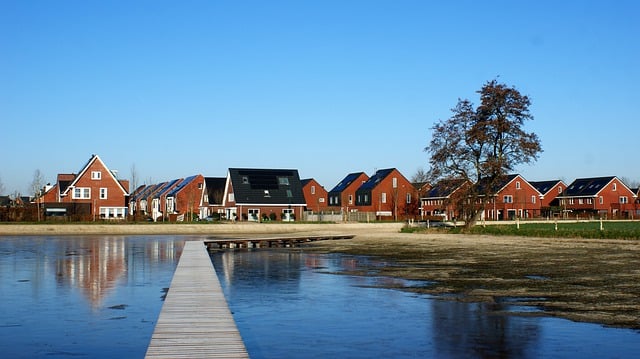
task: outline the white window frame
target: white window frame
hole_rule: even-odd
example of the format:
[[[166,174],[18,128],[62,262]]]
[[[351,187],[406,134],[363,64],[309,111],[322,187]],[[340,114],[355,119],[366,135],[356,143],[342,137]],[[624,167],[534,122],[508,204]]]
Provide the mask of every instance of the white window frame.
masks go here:
[[[313,195],[315,195],[315,187],[313,184],[310,189],[310,193]]]
[[[503,203],[513,203],[513,196],[511,195],[504,195],[503,198]]]
[[[411,203],[412,198],[411,193],[407,193],[406,198],[406,203],[409,204]]]
[[[619,199],[619,203],[623,204],[627,204],[628,202],[628,198],[625,196],[620,196]]]
[[[515,187],[517,190],[521,189],[521,186],[520,181],[516,181]]]
[[[101,199],[107,199],[108,197],[108,189],[106,188],[100,188],[100,192],[99,197]]]
[[[393,188],[397,188],[398,186],[398,179],[397,177],[393,177],[392,180],[392,186]]]
[[[531,197],[531,203],[534,204],[536,203],[536,197],[537,196],[533,195]]]
[[[94,180],[101,180],[101,171],[92,171],[91,174],[91,179]]]
[[[353,195],[349,194],[348,197],[348,204],[351,205],[353,204]]]
[[[387,202],[387,196],[386,192],[382,192],[384,193],[381,193],[381,203],[382,203],[386,204]]]
[[[87,187],[75,187],[73,190],[72,195],[72,199],[91,199],[91,188]]]

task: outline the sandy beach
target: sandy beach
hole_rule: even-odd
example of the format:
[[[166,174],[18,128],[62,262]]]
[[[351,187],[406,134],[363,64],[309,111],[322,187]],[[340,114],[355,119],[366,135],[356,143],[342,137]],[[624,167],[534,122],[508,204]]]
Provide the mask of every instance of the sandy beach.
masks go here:
[[[531,305],[544,308],[545,312],[527,312],[520,315],[547,315],[613,326],[640,329],[640,242],[629,240],[573,239],[480,236],[476,235],[455,235],[436,232],[414,233],[399,233],[403,224],[393,223],[298,224],[286,223],[170,224],[97,224],[93,225],[49,224],[28,225],[14,224],[0,224],[0,235],[174,235],[200,235],[242,237],[264,234],[275,235],[300,235],[355,234],[355,239],[313,242],[309,250],[380,256],[388,259],[388,265],[382,268],[364,269],[361,274],[375,270],[381,275],[428,281],[433,285],[412,290],[451,300],[497,302],[512,302],[519,305]]]

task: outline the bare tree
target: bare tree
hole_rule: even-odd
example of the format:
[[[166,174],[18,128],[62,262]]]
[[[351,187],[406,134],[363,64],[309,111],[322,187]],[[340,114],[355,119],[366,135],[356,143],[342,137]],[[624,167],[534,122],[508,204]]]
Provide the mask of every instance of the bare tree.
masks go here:
[[[421,167],[422,168],[418,168],[410,180],[413,183],[423,183],[428,182],[429,178],[429,174],[428,173],[425,169]]]
[[[33,179],[30,185],[30,193],[34,198],[37,204],[37,218],[40,222],[40,197],[42,194],[42,190],[45,183],[44,177],[40,170],[36,169],[33,176]]]
[[[131,192],[135,191],[138,187],[138,183],[139,179],[138,172],[135,163],[133,163],[130,168],[130,192]]]
[[[515,89],[493,80],[486,83],[478,92],[480,96],[480,104],[476,109],[469,100],[459,99],[456,107],[452,109],[452,116],[444,121],[438,121],[432,128],[432,139],[425,149],[430,155],[430,164],[429,177],[433,182],[466,180],[472,183],[483,183],[482,186],[469,186],[465,194],[458,198],[457,206],[464,216],[468,226],[473,225],[479,213],[493,193],[495,184],[518,165],[535,161],[542,150],[538,136],[534,133],[525,132],[523,128],[525,121],[534,119],[529,111],[530,99]],[[472,205],[480,202],[483,206]]]

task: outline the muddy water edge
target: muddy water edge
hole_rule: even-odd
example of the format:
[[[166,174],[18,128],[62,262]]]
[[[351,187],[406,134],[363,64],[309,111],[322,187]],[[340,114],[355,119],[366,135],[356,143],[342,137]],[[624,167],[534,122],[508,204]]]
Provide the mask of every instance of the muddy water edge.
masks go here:
[[[413,233],[409,234],[370,233],[359,235],[351,240],[316,242],[308,250],[374,256],[388,259],[388,266],[361,269],[351,275],[369,275],[374,271],[379,275],[432,282],[432,286],[416,288],[399,288],[459,301],[512,303],[517,305],[538,307],[544,310],[522,315],[556,316],[576,321],[596,323],[614,327],[640,329],[640,242],[629,240],[576,239],[560,239],[441,234],[437,233]]]

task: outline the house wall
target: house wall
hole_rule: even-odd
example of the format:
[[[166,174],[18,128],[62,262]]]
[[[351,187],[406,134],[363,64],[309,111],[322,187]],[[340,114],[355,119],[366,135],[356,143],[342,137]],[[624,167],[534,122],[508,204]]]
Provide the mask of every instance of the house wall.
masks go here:
[[[541,199],[541,206],[542,208],[546,207],[550,207],[552,202],[565,190],[567,186],[562,182],[559,182],[555,185],[545,194],[543,199]]]
[[[355,193],[360,186],[369,179],[369,176],[362,172],[355,180],[340,193],[340,203],[337,205],[340,206],[342,211],[349,211],[355,209],[356,199],[356,195]],[[335,204],[328,203],[329,206],[335,206]]]
[[[634,198],[634,193],[630,190],[618,179],[614,178],[597,193],[595,197],[581,197],[565,198],[561,199],[561,206],[576,213],[576,215],[580,215],[580,212],[595,214],[605,215],[610,218],[623,216],[627,217],[632,215],[635,209]],[[620,197],[626,197],[626,203],[622,203]]]
[[[539,197],[540,193],[524,179],[520,176],[517,176],[502,189],[497,194],[485,209],[485,219],[492,220],[506,220],[518,218],[534,218],[540,216],[541,202]]]
[[[174,210],[180,214],[192,213],[196,215],[198,214],[203,202],[204,191],[205,187],[204,182],[204,177],[201,175],[197,175],[197,177],[179,191],[176,193]]]
[[[96,160],[91,163],[76,181],[73,188],[69,188],[67,195],[61,198],[61,202],[76,203],[91,203],[91,211],[93,215],[100,215],[100,207],[122,208],[126,207],[126,197],[117,181],[113,179],[108,169],[100,161]],[[89,198],[74,198],[74,191],[79,188],[86,188],[90,189]],[[91,174],[95,172],[100,172],[100,179],[93,179]],[[101,189],[106,189],[106,198],[101,198]]]
[[[307,210],[318,212],[326,210],[328,207],[328,191],[318,183],[315,179],[310,179],[307,183],[302,189],[307,206]]]
[[[417,196],[417,191],[411,182],[404,177],[397,169],[394,169],[371,190],[371,205],[366,205],[356,206],[358,211],[370,212],[374,212],[378,214],[380,219],[404,219],[409,216],[407,212],[408,208],[407,203],[407,196],[409,193],[411,201],[419,200]],[[398,184],[394,187],[394,177]]]

